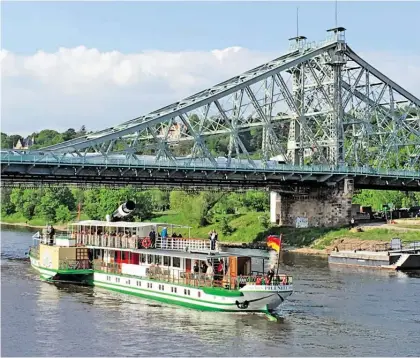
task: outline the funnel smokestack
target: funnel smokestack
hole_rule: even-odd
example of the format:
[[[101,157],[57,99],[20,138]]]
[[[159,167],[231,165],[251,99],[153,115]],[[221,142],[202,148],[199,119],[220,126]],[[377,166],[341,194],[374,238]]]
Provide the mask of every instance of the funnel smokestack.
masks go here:
[[[120,205],[117,210],[114,211],[110,218],[112,222],[120,221],[125,218],[129,216],[135,208],[135,204],[133,201],[129,200],[128,201]]]

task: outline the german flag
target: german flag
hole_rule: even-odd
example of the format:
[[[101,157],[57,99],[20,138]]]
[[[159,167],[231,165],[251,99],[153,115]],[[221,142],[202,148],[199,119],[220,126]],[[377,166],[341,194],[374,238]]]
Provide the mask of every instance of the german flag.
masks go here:
[[[273,235],[271,235],[267,237],[267,246],[272,249],[273,249],[278,252],[280,251],[281,247],[281,235],[280,237]]]

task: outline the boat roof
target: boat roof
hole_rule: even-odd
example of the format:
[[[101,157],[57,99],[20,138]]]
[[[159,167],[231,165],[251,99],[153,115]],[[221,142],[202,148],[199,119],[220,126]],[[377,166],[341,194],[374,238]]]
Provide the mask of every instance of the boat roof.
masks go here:
[[[191,228],[190,226],[180,225],[167,223],[149,222],[134,222],[120,221],[112,222],[96,220],[83,220],[85,221],[80,221],[69,224],[72,226],[101,226],[106,227],[104,226],[115,227],[134,228],[154,226],[163,226],[181,228]]]

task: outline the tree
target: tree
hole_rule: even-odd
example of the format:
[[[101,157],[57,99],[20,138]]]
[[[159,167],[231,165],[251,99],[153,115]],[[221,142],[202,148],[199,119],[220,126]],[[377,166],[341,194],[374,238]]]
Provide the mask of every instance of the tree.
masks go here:
[[[71,221],[72,217],[72,215],[69,209],[64,205],[59,205],[59,206],[56,210],[55,217],[55,221],[61,223],[67,223]]]
[[[36,206],[35,213],[46,220],[53,222],[56,218],[56,211],[61,205],[66,207],[69,211],[73,211],[75,208],[75,201],[71,191],[68,187],[61,187],[57,188],[49,188],[43,189],[42,195],[40,195],[39,204]]]
[[[77,133],[74,128],[70,128],[62,134],[62,137],[64,141],[70,140],[75,138],[77,137]]]
[[[13,189],[5,187],[7,188],[1,188],[1,211],[2,215],[10,215],[16,212],[16,210],[15,206],[11,201],[11,196],[12,190]]]
[[[247,191],[244,198],[244,205],[249,209],[254,210],[258,212],[262,212],[268,210],[269,208],[269,197],[267,192],[251,191]]]

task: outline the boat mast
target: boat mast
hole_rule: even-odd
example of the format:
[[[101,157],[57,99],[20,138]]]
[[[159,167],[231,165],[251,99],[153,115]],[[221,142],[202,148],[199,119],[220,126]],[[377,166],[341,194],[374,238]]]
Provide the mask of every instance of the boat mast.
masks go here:
[[[280,242],[278,253],[277,264],[276,276],[278,276],[279,271],[280,259],[280,255],[282,240],[283,235],[281,232],[279,240]]]

